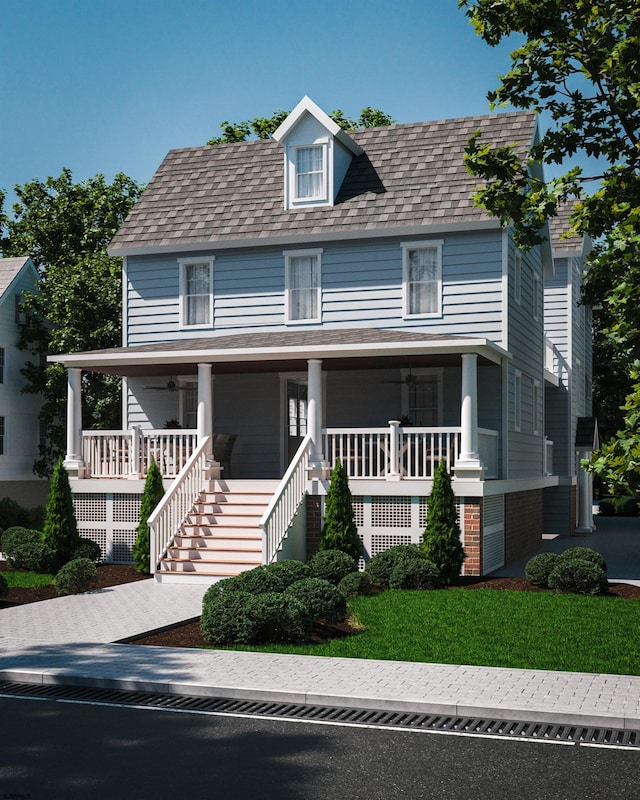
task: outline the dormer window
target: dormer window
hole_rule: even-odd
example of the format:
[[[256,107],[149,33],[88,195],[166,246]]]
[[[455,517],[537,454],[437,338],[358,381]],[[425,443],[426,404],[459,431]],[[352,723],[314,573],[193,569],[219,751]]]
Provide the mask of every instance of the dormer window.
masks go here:
[[[324,146],[313,146],[311,147],[297,147],[296,152],[296,175],[295,196],[296,200],[318,200],[326,198],[326,182],[324,150]]]

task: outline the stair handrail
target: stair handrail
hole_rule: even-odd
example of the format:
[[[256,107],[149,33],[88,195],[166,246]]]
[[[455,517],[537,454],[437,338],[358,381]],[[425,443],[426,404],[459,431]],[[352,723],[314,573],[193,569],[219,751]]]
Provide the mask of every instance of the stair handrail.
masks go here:
[[[183,522],[204,488],[207,477],[207,469],[210,464],[209,458],[211,454],[210,437],[206,436],[199,444],[146,522],[150,529],[150,565],[152,573],[156,572],[159,561],[165,554]]]
[[[260,525],[263,530],[262,545],[262,564],[269,564],[274,560],[291,523],[307,491],[307,475],[308,459],[311,448],[311,437],[308,433],[303,440],[275,492],[260,521]]]

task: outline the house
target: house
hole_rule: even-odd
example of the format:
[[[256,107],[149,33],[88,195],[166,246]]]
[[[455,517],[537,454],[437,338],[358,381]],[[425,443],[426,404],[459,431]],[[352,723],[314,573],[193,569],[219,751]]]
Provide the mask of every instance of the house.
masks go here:
[[[269,140],[171,150],[111,243],[109,253],[123,257],[123,347],[51,357],[69,370],[67,467],[71,475],[81,533],[99,540],[107,557],[124,560],[134,540],[142,478],[154,457],[167,480],[167,497],[152,517],[152,559],[158,579],[210,579],[282,557],[303,557],[317,546],[329,471],[339,457],[349,476],[357,525],[367,558],[394,544],[419,540],[424,527],[434,468],[444,459],[453,477],[466,553],[465,574],[486,574],[537,549],[540,541],[547,494],[555,501],[548,522],[554,529],[570,532],[578,483],[576,462],[568,457],[577,415],[589,416],[590,408],[571,405],[576,383],[588,379],[588,314],[574,315],[575,325],[545,338],[545,317],[557,286],[564,285],[565,310],[574,306],[581,253],[560,254],[564,272],[555,272],[551,240],[525,254],[517,251],[511,233],[473,204],[474,182],[462,162],[465,143],[477,129],[490,141],[527,148],[537,135],[535,114],[521,112],[345,132],[308,98],[303,99]],[[82,373],[91,370],[123,375],[123,431],[81,431]],[[214,436],[236,436],[232,455],[222,465]],[[579,333],[584,341],[580,364],[570,339]]]
[[[33,291],[38,277],[34,264],[29,257],[0,258],[0,497],[10,497],[29,508],[46,502],[48,483],[38,479],[33,474],[33,464],[39,454],[39,444],[41,434],[39,416],[41,401],[35,396],[21,393],[26,381],[20,372],[27,360],[25,352],[20,350],[17,345],[19,334],[18,324],[20,320],[22,295],[25,291]]]

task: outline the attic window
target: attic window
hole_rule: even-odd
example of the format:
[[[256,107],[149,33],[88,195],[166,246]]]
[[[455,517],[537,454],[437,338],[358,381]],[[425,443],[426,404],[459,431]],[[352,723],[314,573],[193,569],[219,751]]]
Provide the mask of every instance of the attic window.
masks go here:
[[[318,146],[298,147],[295,152],[295,201],[316,200],[325,200],[327,195],[326,188],[325,155],[324,146]]]

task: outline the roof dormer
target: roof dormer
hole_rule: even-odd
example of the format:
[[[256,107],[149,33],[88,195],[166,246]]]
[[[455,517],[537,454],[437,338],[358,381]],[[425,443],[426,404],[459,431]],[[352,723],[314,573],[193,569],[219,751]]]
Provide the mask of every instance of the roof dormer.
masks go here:
[[[306,95],[273,134],[273,139],[284,147],[284,204],[286,209],[333,205],[343,180],[353,157],[360,155],[363,151],[336,123]]]

